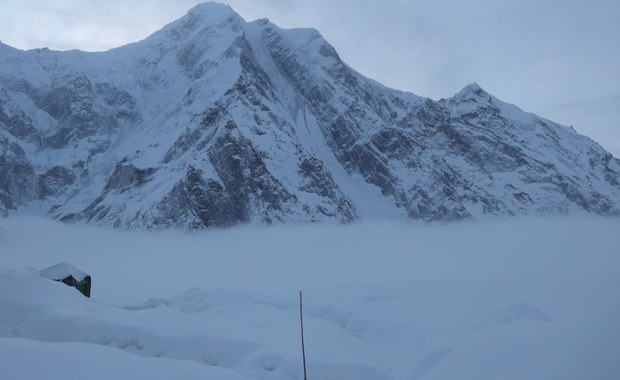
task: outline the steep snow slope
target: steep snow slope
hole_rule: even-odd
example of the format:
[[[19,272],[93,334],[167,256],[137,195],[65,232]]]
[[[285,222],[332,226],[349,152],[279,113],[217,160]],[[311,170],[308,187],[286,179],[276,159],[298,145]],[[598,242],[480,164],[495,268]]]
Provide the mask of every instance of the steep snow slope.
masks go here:
[[[429,221],[478,218],[484,215],[540,215],[582,212],[606,215],[620,214],[620,162],[591,140],[573,131],[499,101],[473,83],[452,98],[436,101],[389,89],[351,70],[315,29],[282,30],[265,19],[247,23],[228,6],[206,3],[191,9],[187,15],[140,42],[101,53],[57,52],[42,49],[22,51],[0,44],[0,214],[16,209],[48,213],[56,219],[127,228],[177,228],[194,229],[250,222],[269,223],[331,221],[344,223],[359,219],[395,217]]]

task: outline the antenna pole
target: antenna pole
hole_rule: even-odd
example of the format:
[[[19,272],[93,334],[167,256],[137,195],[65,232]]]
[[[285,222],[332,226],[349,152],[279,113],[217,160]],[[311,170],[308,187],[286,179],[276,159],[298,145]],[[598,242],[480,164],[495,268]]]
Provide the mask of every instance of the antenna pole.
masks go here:
[[[300,308],[300,312],[301,332],[301,336],[302,354],[303,362],[304,376],[304,380],[307,380],[306,363],[305,351],[304,338],[303,314],[303,304],[302,293],[301,290],[299,294]]]

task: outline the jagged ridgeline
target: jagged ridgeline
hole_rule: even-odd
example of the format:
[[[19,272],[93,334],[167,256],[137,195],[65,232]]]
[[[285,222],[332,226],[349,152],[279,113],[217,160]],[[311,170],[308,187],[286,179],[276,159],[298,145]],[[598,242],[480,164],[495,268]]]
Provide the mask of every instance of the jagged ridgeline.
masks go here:
[[[349,68],[315,29],[281,29],[266,20],[246,22],[228,6],[209,3],[192,8],[188,14],[142,41],[105,52],[91,53],[76,51],[59,52],[42,49],[21,51],[0,43],[0,213],[9,214],[20,208],[42,209],[55,219],[125,228],[192,229],[248,223],[352,222],[359,219],[394,218],[440,221],[510,215],[561,215],[578,212],[606,215],[620,215],[620,162],[587,137],[498,100],[473,83],[453,97],[437,101],[384,87]]]

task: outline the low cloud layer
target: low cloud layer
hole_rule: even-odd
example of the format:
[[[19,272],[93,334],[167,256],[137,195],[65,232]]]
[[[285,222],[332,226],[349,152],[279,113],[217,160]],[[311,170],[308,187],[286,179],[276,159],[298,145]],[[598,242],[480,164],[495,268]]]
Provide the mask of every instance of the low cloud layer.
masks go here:
[[[408,223],[371,223],[342,226],[324,225],[302,226],[250,227],[206,231],[189,234],[174,231],[155,233],[134,231],[130,232],[76,225],[67,225],[45,219],[18,217],[0,220],[0,267],[41,269],[65,261],[92,275],[101,299],[139,302],[153,296],[169,296],[181,293],[192,287],[267,290],[284,290],[367,284],[408,282],[418,280],[486,279],[491,278],[556,278],[576,276],[592,276],[597,278],[620,275],[620,258],[618,254],[620,222],[616,219],[582,218],[561,219],[525,218],[428,226]],[[130,283],[139,279],[141,284],[129,294],[107,293],[118,288],[117,283]]]

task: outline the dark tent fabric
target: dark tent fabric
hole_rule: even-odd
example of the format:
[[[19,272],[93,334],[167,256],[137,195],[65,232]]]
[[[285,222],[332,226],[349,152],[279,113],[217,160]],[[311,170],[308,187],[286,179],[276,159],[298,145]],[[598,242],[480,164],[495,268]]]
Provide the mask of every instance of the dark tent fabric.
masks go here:
[[[64,262],[39,271],[39,274],[43,277],[52,280],[62,282],[67,285],[75,288],[81,292],[84,296],[89,297],[91,292],[91,276],[87,274],[67,263]]]

